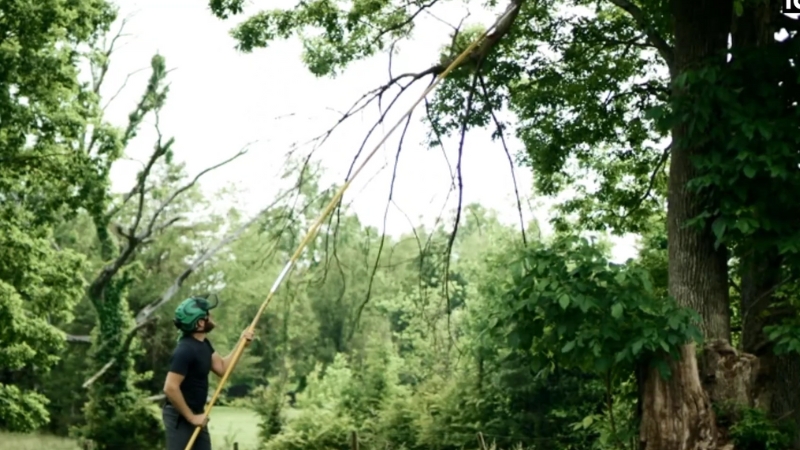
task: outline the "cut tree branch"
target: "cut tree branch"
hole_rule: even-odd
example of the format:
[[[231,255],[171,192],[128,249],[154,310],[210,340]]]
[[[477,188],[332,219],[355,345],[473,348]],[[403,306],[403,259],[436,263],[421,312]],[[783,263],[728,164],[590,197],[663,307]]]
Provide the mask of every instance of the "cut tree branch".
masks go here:
[[[360,147],[353,158],[344,180],[349,181],[357,161],[373,132],[384,121],[386,116],[400,97],[414,82],[425,77],[431,77],[431,83],[434,78],[445,71],[456,59],[459,55],[453,55],[452,57],[423,71],[415,73],[406,73],[392,78],[385,84],[363,95],[339,120],[335,125],[316,139],[320,139],[319,145],[322,145],[339,125],[348,118],[363,109],[376,100],[380,103],[383,95],[392,87],[396,85],[400,85],[400,91],[381,114],[379,118],[367,133]],[[461,60],[456,68],[471,64],[479,67],[488,55],[500,41],[511,29],[518,15],[524,0],[512,0],[498,20],[493,26],[495,30],[487,35],[467,57]],[[336,238],[338,234],[341,212],[341,199],[336,208],[336,214],[330,216],[328,223],[329,229],[336,218],[336,224],[333,228],[333,256],[338,259],[336,248]],[[399,83],[404,80],[409,80],[404,84]],[[328,243],[326,239],[326,252]]]

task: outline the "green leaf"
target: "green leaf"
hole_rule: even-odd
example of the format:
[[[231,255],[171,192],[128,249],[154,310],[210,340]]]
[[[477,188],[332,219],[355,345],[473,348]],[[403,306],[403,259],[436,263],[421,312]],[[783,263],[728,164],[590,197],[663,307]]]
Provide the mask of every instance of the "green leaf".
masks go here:
[[[624,307],[621,303],[615,303],[611,308],[611,314],[613,318],[618,319],[622,316]]]
[[[593,416],[589,415],[591,416],[587,416],[582,420],[581,424],[585,429],[590,427],[593,424],[594,420]]]
[[[567,309],[570,303],[570,299],[568,295],[566,294],[561,294],[558,301],[562,309]]]
[[[655,364],[656,368],[660,375],[663,379],[669,379],[671,375],[671,370],[668,364],[663,360],[657,360]]]
[[[664,106],[654,106],[654,107],[647,109],[644,113],[645,118],[652,120],[657,120],[661,118],[665,115],[665,110]]]
[[[734,1],[734,12],[737,17],[741,17],[744,11],[743,10],[743,5],[741,1]]]
[[[610,368],[611,364],[611,362],[609,358],[605,356],[601,356],[595,360],[595,369],[599,372],[605,372]]]
[[[668,319],[668,325],[670,329],[674,330],[678,330],[680,326],[681,322],[680,317],[676,315],[670,315]]]
[[[575,347],[576,343],[574,340],[573,340],[564,345],[562,349],[562,353],[567,353],[569,352]]]
[[[749,165],[748,165],[743,168],[743,172],[746,177],[751,179],[755,177],[756,173],[756,169],[753,167]]]
[[[722,240],[726,230],[727,226],[726,220],[721,217],[715,220],[712,224],[712,230],[717,240]]]

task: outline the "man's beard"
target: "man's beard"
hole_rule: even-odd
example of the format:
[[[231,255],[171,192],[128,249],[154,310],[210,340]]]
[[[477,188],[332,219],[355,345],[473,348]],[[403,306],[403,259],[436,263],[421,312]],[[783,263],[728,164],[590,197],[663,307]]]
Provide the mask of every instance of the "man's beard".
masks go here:
[[[206,323],[205,321],[203,328],[199,331],[202,333],[208,333],[214,329],[215,328],[215,324],[213,322],[207,321]]]

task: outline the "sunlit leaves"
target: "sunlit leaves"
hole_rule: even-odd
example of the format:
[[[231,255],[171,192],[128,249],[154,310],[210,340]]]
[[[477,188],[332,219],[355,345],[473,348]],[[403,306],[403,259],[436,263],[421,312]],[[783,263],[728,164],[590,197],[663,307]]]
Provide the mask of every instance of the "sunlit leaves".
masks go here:
[[[48,417],[45,409],[46,399],[28,388],[24,378],[34,379],[47,373],[58,361],[58,353],[65,343],[64,334],[53,325],[69,319],[71,310],[84,291],[81,273],[83,258],[71,251],[56,251],[45,238],[28,235],[11,224],[7,223],[0,227],[0,321],[3,325],[0,329],[0,403],[5,413],[0,413],[0,428],[22,431],[29,431],[44,424]],[[14,386],[6,386],[2,383],[10,381],[20,383]]]
[[[231,32],[241,50],[247,52],[266,47],[275,39],[286,39],[292,36],[299,36],[304,47],[303,59],[311,72],[318,76],[335,75],[352,62],[371,56],[387,48],[390,41],[409,35],[414,25],[412,17],[418,10],[431,6],[435,1],[428,4],[419,1],[398,6],[387,0],[354,0],[348,5],[332,0],[313,0],[308,2],[302,2],[292,9],[278,9],[261,11],[249,17]],[[236,12],[242,11],[239,3],[225,4],[216,0],[212,5],[219,16],[226,9]]]

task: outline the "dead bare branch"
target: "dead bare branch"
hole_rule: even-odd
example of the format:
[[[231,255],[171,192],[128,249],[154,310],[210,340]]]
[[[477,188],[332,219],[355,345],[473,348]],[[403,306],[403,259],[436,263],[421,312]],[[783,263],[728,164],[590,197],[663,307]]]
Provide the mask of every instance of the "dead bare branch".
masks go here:
[[[451,59],[441,62],[419,72],[411,72],[393,76],[391,68],[391,53],[395,47],[391,45],[390,52],[389,80],[382,85],[367,92],[354,102],[348,110],[341,115],[335,124],[308,142],[316,144],[308,156],[309,159],[314,151],[323,145],[343,122],[362,111],[372,104],[378,102],[380,116],[367,133],[351,162],[349,169],[345,177],[345,182],[349,181],[357,162],[361,155],[368,141],[378,126],[382,124],[393,106],[407,89],[417,81],[426,77],[431,77],[431,82],[454,62],[457,55],[453,55]],[[459,67],[470,64],[480,67],[481,63],[497,44],[510,30],[519,13],[521,4],[525,0],[512,0],[504,13],[492,27],[493,31],[486,36],[471,53],[459,63]],[[343,282],[345,281],[338,255],[336,243],[340,225],[342,201],[340,200],[336,206],[336,214],[332,214],[328,219],[327,230],[333,229],[333,233],[326,233],[324,246],[326,257],[323,274],[323,282],[326,278],[331,256],[337,263]],[[384,111],[382,106],[383,97],[393,86],[400,89]],[[452,191],[455,177],[451,171],[451,187],[448,197]],[[332,227],[335,216],[336,224]],[[474,94],[474,88],[470,96]]]
[[[95,94],[99,94],[106,75],[110,67],[110,58],[115,48],[115,46],[119,38],[123,37],[123,32],[130,17],[127,17],[122,19],[119,29],[116,34],[112,38],[110,44],[105,47],[102,51],[103,55],[103,59],[99,67],[93,66],[91,71],[93,80],[92,89]]]
[[[452,187],[456,186],[455,185],[455,173],[453,172],[453,168],[447,155],[443,140],[441,131],[436,125],[431,116],[430,103],[426,98],[424,101],[425,108],[428,121],[431,125],[431,129],[436,137],[436,141],[438,145],[442,151],[442,154],[448,167]]]
[[[79,343],[90,344],[91,340],[90,336],[78,335],[74,335],[67,333],[65,333],[65,337],[67,342],[74,343]]]
[[[212,247],[204,251],[196,257],[162,294],[139,311],[135,318],[136,323],[134,327],[126,332],[125,341],[119,352],[124,353],[129,347],[137,332],[154,319],[153,314],[173,298],[179,291],[188,277],[225,247],[236,240],[260,218],[286,197],[293,190],[287,190],[279,196],[271,203],[246,222],[224,237]],[[84,382],[83,387],[87,388],[115,364],[115,359],[111,359],[98,372]],[[89,336],[81,337],[81,341]]]
[[[170,206],[175,199],[182,194],[196,185],[200,178],[212,171],[222,167],[232,162],[247,153],[249,149],[249,143],[233,156],[219,163],[205,169],[200,172],[188,183],[175,190],[161,205],[154,213],[151,218],[145,231],[136,237],[142,240],[151,236],[155,229],[154,227],[156,222],[165,209]]]
[[[425,13],[441,23],[451,28],[456,32],[460,30],[464,22],[471,14],[468,9],[465,15],[460,21],[458,25],[453,25],[428,10],[425,10]]]
[[[128,83],[133,76],[148,69],[144,67],[133,71],[127,74],[122,84],[118,88],[117,90],[102,107],[102,110],[105,111],[110,105],[121,93],[127,86]]]

